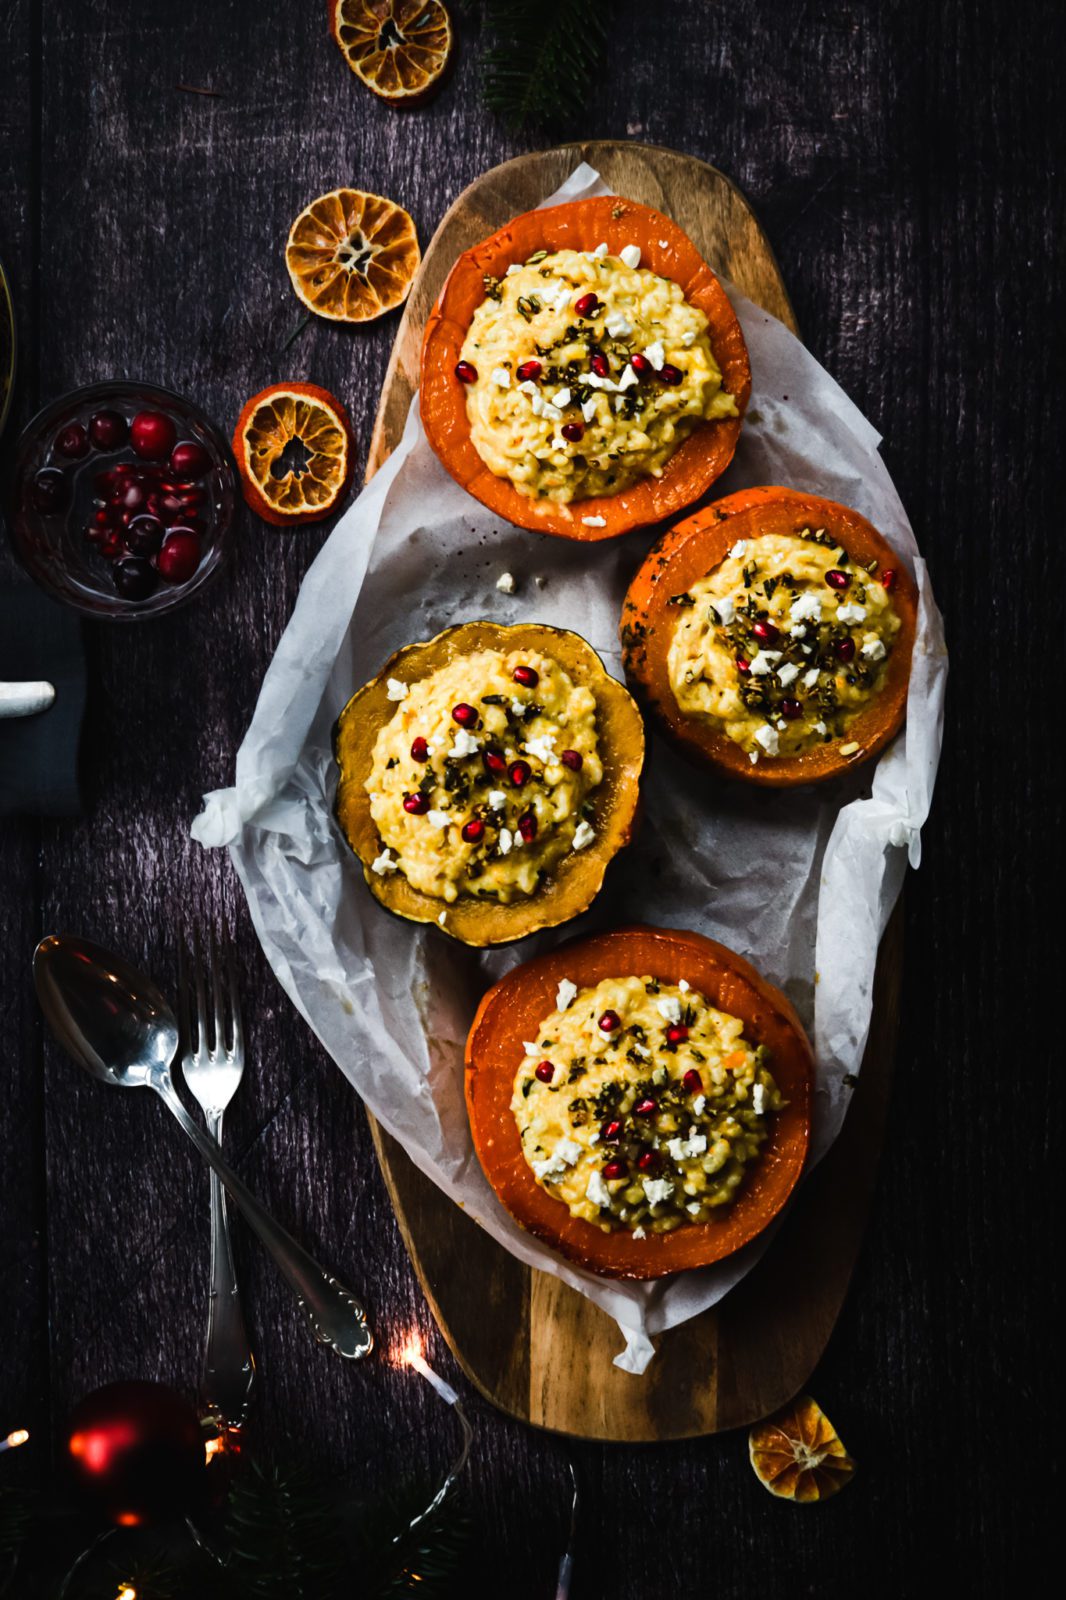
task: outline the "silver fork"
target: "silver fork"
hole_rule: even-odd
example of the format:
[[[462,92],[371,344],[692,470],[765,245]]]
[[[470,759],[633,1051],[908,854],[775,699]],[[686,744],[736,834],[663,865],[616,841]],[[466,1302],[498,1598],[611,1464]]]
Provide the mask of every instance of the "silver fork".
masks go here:
[[[210,937],[209,977],[206,981],[199,932],[194,933],[191,962],[184,941],[180,953],[180,1024],[184,1049],[182,1065],[185,1082],[203,1111],[209,1133],[221,1146],[224,1113],[241,1082],[244,1069],[244,1041],[234,960],[225,924],[220,941]],[[214,1170],[210,1171],[211,1283],[201,1393],[205,1416],[216,1425],[232,1432],[241,1429],[248,1411],[255,1378],[255,1366],[241,1306],[233,1257],[226,1194]],[[209,1032],[208,983],[210,987],[213,1029]],[[229,1027],[225,1024],[228,1001]]]

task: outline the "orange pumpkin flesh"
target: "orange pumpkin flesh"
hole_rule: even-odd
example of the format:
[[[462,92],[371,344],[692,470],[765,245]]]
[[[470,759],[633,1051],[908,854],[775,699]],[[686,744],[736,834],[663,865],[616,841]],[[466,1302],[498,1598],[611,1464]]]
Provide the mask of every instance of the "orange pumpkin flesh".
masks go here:
[[[576,1263],[605,1276],[649,1279],[717,1262],[755,1238],[783,1208],[802,1171],[808,1147],[813,1060],[811,1048],[793,1006],[743,958],[714,941],[692,932],[635,926],[564,944],[511,971],[486,993],[475,1017],[466,1046],[466,1098],[474,1145],[483,1168],[499,1199],[519,1224]],[[566,977],[583,989],[608,977],[646,974],[671,985],[683,977],[715,1006],[743,1020],[746,1040],[772,1052],[768,1066],[788,1105],[770,1117],[768,1138],[732,1200],[714,1220],[637,1240],[626,1229],[608,1234],[589,1222],[573,1217],[564,1203],[545,1192],[525,1161],[511,1103],[515,1074],[524,1055],[523,1039],[535,1038],[539,1023],[555,1009],[557,984]]]
[[[428,319],[422,347],[420,405],[427,438],[447,470],[470,494],[514,525],[575,540],[605,540],[675,515],[696,500],[721,475],[733,456],[751,387],[750,367],[742,331],[720,282],[679,227],[661,213],[633,202],[607,196],[524,213],[458,259]],[[604,240],[613,255],[629,243],[641,246],[641,266],[678,283],[689,303],[703,311],[709,320],[709,338],[725,389],[734,396],[741,416],[701,423],[670,457],[660,478],[649,477],[616,495],[590,498],[562,505],[520,494],[509,480],[492,474],[471,441],[464,386],[454,374],[473,314],[485,297],[485,276],[502,277],[512,262],[522,262],[538,251],[591,250]],[[604,527],[588,527],[582,517],[603,517]]]
[[[904,719],[917,617],[917,587],[904,565],[873,526],[854,510],[820,497],[780,487],[747,489],[714,502],[667,531],[655,544],[631,582],[622,610],[621,630],[626,676],[665,734],[687,754],[730,777],[762,786],[787,787],[829,779],[879,753],[900,728]],[[753,765],[742,747],[703,719],[686,715],[677,704],[669,679],[668,654],[680,612],[669,600],[709,575],[738,540],[768,535],[793,535],[807,528],[828,530],[860,566],[876,561],[879,570],[894,569],[898,578],[891,598],[902,623],[889,657],[883,688],[850,724],[843,740],[817,746],[792,757],[765,759]],[[841,756],[841,745],[855,740],[861,748],[852,756]]]
[[[361,861],[367,886],[386,908],[411,921],[435,924],[445,911],[444,931],[467,945],[482,947],[507,943],[567,921],[586,910],[600,890],[607,867],[635,832],[639,803],[639,782],[644,756],[643,720],[627,689],[608,674],[596,652],[578,634],[541,624],[503,625],[480,620],[452,627],[429,641],[405,647],[390,658],[373,680],[356,692],[343,710],[334,731],[334,756],[341,771],[334,811],[350,846]],[[572,852],[555,865],[534,894],[508,904],[462,896],[451,904],[414,888],[400,872],[380,877],[370,869],[382,846],[365,787],[379,730],[397,711],[386,690],[389,678],[413,684],[457,657],[488,649],[504,652],[523,648],[541,651],[558,661],[576,682],[586,684],[594,694],[603,780],[593,791],[595,840],[580,852]]]

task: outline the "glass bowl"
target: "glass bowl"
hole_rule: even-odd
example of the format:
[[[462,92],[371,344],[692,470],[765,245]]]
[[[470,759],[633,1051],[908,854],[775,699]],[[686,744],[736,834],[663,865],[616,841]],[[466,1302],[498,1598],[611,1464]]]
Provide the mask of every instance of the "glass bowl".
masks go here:
[[[219,572],[227,551],[236,493],[235,473],[227,440],[199,409],[176,394],[152,384],[124,380],[99,383],[73,391],[44,408],[25,428],[16,447],[11,523],[14,548],[31,576],[56,599],[96,617],[134,621],[168,612],[189,601]],[[141,452],[131,442],[130,424],[145,413],[151,416],[133,431]],[[171,455],[173,443],[195,447]]]

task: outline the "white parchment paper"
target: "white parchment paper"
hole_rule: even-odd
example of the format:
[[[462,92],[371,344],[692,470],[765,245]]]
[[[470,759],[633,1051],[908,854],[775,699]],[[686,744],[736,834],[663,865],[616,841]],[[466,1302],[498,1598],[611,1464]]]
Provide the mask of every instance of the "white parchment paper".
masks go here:
[[[715,494],[757,484],[786,484],[855,506],[883,532],[918,579],[920,607],[906,727],[875,767],[818,790],[778,793],[724,790],[653,740],[645,786],[646,818],[624,872],[582,921],[509,950],[480,955],[455,946],[443,934],[394,919],[375,902],[331,815],[336,776],[331,756],[331,726],[350,695],[399,647],[471,618],[543,622],[579,631],[620,678],[617,626],[625,586],[649,545],[647,533],[585,547],[504,525],[451,480],[426,443],[414,402],[400,446],[339,523],[311,567],[262,688],[253,721],[237,754],[235,785],[207,796],[192,833],[205,846],[229,846],[266,954],[285,990],[377,1118],[437,1184],[521,1261],[559,1276],[615,1317],[626,1342],[616,1364],[640,1374],[654,1355],[653,1336],[713,1305],[743,1277],[766,1247],[766,1236],[721,1265],[650,1284],[609,1282],[564,1262],[516,1225],[492,1193],[472,1149],[461,1087],[463,1043],[480,992],[506,970],[556,939],[626,919],[693,928],[738,949],[792,998],[814,1038],[817,1067],[812,1165],[838,1134],[867,1037],[877,947],[909,861],[915,867],[939,758],[947,661],[939,616],[907,517],[878,453],[879,435],[784,325],[735,292],[732,297],[751,355],[754,391],[736,458]],[[593,169],[583,165],[548,203],[606,192]],[[504,570],[517,580],[511,596],[495,588]]]

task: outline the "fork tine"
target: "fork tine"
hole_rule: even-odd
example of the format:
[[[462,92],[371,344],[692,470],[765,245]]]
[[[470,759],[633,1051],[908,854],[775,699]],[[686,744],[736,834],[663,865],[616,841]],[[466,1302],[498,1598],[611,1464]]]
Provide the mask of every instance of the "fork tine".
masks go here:
[[[226,971],[231,1018],[232,1034],[231,1052],[237,1059],[241,1059],[243,1054],[243,1029],[236,963],[233,943],[230,937],[228,923],[224,915],[222,923],[222,944]]]
[[[197,1050],[198,1040],[194,1039],[191,1026],[187,938],[187,932],[183,931],[180,937],[178,949],[178,988],[179,992],[178,1017],[182,1048],[184,1053],[193,1054]]]
[[[214,1053],[219,1056],[226,1054],[229,1049],[225,1022],[220,964],[219,941],[213,928],[210,935],[210,979],[214,1012]]]
[[[208,1031],[202,943],[198,924],[194,928],[193,949],[194,975],[198,1021],[198,1051],[202,1056],[208,1052]]]

